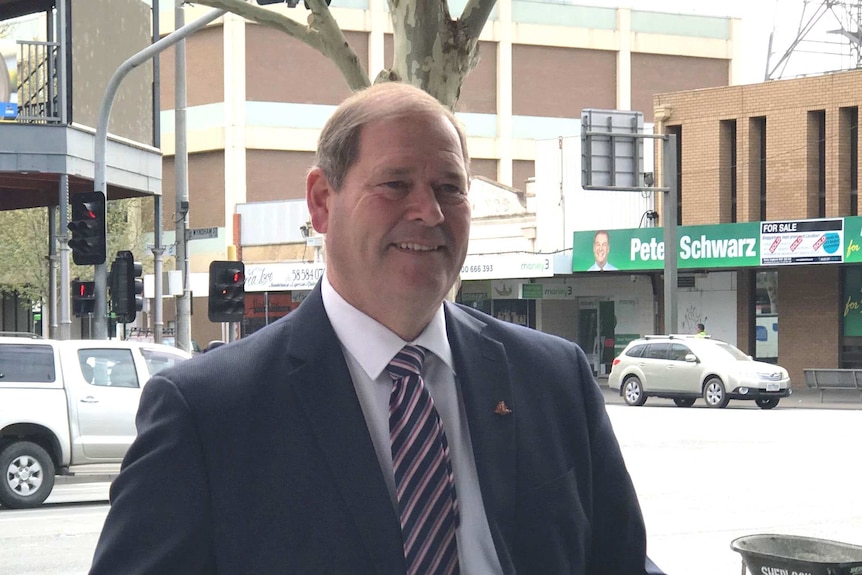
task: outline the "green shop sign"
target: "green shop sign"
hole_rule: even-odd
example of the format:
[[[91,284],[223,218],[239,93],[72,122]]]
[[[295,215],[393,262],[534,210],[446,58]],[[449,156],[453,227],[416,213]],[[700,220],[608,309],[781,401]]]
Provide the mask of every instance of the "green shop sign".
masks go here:
[[[832,263],[847,263],[862,262],[862,217],[764,222],[752,222],[696,226],[680,226],[677,230],[677,264],[679,269],[706,268],[727,268]],[[636,228],[630,229],[579,231],[574,233],[573,244],[572,271],[642,271],[663,269],[665,252],[662,228]]]

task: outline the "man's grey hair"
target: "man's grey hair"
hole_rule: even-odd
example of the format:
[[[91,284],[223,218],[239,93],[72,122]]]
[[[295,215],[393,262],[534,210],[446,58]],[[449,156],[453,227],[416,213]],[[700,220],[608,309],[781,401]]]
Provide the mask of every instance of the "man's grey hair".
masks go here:
[[[360,134],[363,126],[371,122],[396,118],[421,116],[444,117],[453,125],[459,137],[465,168],[469,179],[469,158],[464,127],[451,111],[427,93],[411,85],[397,82],[376,84],[353,94],[344,101],[326,123],[320,136],[314,165],[320,168],[335,191],[340,190],[349,169],[358,158]]]

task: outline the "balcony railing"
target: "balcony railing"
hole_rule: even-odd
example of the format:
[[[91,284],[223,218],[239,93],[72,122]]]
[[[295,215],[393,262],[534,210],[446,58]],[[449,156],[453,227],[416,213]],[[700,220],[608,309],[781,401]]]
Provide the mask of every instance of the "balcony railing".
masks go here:
[[[20,123],[40,123],[44,124],[59,123],[61,119],[60,91],[64,75],[59,63],[59,42],[18,41],[17,76],[17,90],[18,112],[16,121]]]

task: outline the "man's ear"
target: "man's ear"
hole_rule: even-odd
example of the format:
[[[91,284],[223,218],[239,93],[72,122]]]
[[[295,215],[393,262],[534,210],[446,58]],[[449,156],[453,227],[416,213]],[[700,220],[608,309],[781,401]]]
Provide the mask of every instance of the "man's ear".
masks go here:
[[[328,228],[328,218],[329,214],[328,203],[329,199],[334,192],[329,182],[322,169],[318,167],[314,167],[309,172],[307,176],[306,187],[306,193],[307,205],[314,229],[319,233],[326,233]]]

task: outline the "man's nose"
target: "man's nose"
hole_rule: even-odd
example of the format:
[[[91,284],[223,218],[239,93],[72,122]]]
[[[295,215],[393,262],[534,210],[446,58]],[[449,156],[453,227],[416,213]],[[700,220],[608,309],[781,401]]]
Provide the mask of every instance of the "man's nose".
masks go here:
[[[436,225],[440,223],[445,219],[439,202],[435,192],[430,185],[416,185],[408,196],[409,205],[408,210],[411,219],[419,219],[430,225]]]

